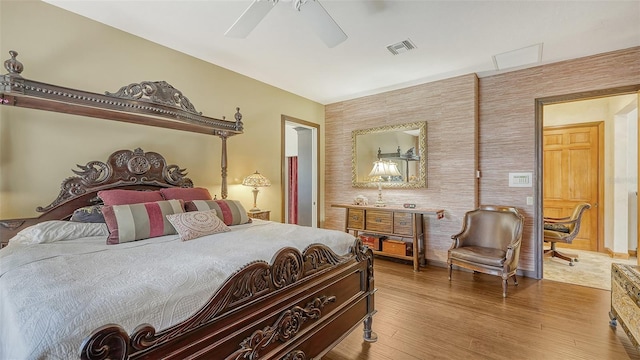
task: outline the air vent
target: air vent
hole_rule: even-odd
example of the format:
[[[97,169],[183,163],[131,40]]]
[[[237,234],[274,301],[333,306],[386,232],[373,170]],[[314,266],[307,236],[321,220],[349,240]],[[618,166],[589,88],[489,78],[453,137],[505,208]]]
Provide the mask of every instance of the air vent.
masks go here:
[[[393,55],[397,55],[415,49],[416,47],[410,39],[409,39],[387,46],[387,48]]]

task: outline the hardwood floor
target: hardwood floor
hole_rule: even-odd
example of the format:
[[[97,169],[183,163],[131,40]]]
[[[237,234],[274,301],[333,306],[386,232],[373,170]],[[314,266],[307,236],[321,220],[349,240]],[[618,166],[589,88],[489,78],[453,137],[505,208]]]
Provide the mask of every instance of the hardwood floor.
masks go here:
[[[322,360],[348,360],[491,359],[640,359],[640,355],[621,328],[614,329],[609,326],[610,291],[557,282],[518,277],[519,286],[515,287],[509,282],[508,297],[504,300],[501,293],[501,279],[498,277],[455,270],[449,283],[446,268],[430,266],[418,273],[414,273],[410,265],[375,258],[376,308],[379,312],[374,316],[373,327],[379,338],[376,343],[365,343],[362,339],[362,326],[357,328],[335,348],[324,356]]]

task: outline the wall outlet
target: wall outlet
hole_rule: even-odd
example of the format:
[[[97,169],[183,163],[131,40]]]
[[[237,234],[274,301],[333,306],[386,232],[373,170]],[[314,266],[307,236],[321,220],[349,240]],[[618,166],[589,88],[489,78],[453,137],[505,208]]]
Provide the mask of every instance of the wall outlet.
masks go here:
[[[532,196],[528,196],[527,198],[526,196],[526,204],[528,205],[532,205],[534,204],[534,200]]]

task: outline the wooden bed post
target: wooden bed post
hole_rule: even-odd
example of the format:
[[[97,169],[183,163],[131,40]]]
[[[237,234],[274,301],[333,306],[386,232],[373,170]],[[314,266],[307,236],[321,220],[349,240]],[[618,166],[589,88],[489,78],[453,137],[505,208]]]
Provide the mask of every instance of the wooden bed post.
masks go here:
[[[220,131],[216,133],[222,139],[221,163],[221,198],[226,199],[228,194],[227,187],[227,143],[228,133],[225,131]]]
[[[220,137],[222,141],[221,160],[221,198],[226,199],[228,194],[227,185],[227,138],[236,134],[225,130],[217,130],[214,134]],[[242,115],[238,106],[236,112],[234,116],[235,120],[235,130],[242,132],[243,130]],[[223,121],[225,118],[223,116]]]

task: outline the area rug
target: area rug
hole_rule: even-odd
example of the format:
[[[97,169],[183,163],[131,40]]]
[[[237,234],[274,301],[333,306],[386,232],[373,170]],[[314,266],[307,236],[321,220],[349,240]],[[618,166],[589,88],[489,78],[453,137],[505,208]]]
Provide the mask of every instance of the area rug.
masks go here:
[[[580,260],[574,263],[574,266],[570,266],[568,261],[557,258],[553,258],[545,256],[543,267],[543,278],[549,280],[608,290],[611,290],[611,263],[620,263],[637,265],[637,260],[635,257],[627,259],[613,259],[606,254],[588,251],[572,250],[567,250],[568,253],[578,254]]]

